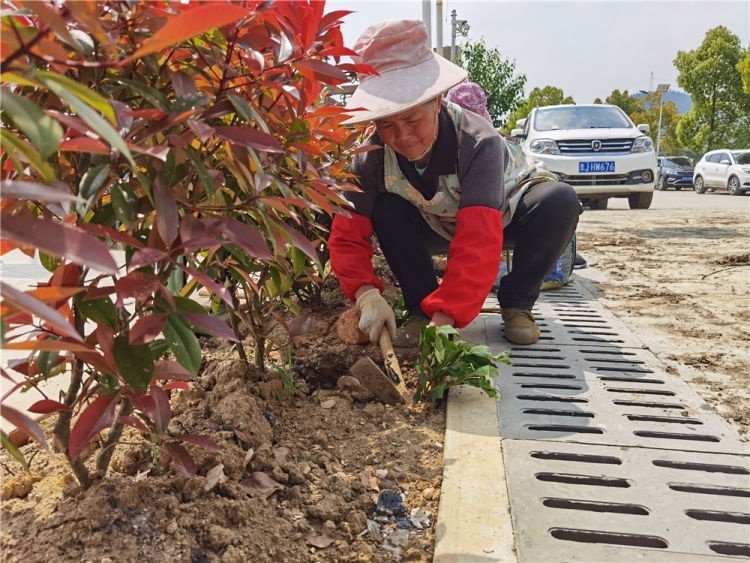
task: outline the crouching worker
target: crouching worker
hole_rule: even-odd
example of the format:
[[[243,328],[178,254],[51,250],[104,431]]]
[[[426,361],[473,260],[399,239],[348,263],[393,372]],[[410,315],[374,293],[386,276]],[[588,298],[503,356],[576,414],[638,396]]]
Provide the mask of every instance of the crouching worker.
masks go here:
[[[418,20],[386,21],[369,27],[353,45],[361,63],[371,66],[380,74],[359,76],[359,86],[346,105],[352,116],[347,123],[373,122],[376,131],[365,142],[379,149],[358,153],[350,166],[361,191],[346,195],[353,206],[351,216],[335,215],[328,244],[332,267],[346,296],[356,302],[361,312],[360,327],[377,344],[381,330],[389,330],[395,346],[417,346],[421,324],[465,327],[478,315],[498,273],[503,244],[514,246],[513,270],[503,279],[498,295],[506,339],[516,344],[533,344],[541,335],[531,311],[539,294],[541,282],[551,270],[576,228],[581,207],[573,190],[568,184],[553,181],[518,151],[509,151],[508,144],[485,118],[442,99],[442,94],[465,79],[467,72],[432,52],[427,43],[427,28]],[[373,273],[373,232],[401,290],[410,318],[397,332],[393,310],[381,295],[383,284]],[[438,284],[431,256],[447,253],[448,258],[442,282]]]

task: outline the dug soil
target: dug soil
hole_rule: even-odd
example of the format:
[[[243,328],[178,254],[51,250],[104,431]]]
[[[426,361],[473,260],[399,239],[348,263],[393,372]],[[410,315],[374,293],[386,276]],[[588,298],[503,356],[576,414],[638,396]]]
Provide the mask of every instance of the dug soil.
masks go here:
[[[160,474],[154,470],[151,449],[131,433],[116,451],[108,476],[83,491],[70,475],[61,454],[45,451],[30,443],[21,448],[31,461],[32,474],[25,474],[6,452],[0,453],[3,491],[1,531],[2,561],[26,563],[68,561],[292,562],[313,561],[431,561],[441,489],[445,404],[387,406],[376,400],[348,374],[350,367],[365,354],[380,364],[380,353],[374,346],[344,344],[337,336],[333,323],[349,306],[332,280],[320,306],[306,309],[307,329],[293,344],[291,371],[282,354],[277,367],[263,374],[244,363],[230,343],[204,341],[205,365],[189,390],[171,391],[174,418],[169,430],[207,435],[222,446],[221,454],[190,446],[198,468],[196,477],[180,477],[172,468]],[[590,266],[576,274],[573,283],[585,283],[679,376],[690,380],[698,392],[748,439],[750,361],[748,357],[750,234],[747,213],[703,210],[687,212],[610,210],[584,212],[578,232],[578,250]],[[398,351],[408,388],[415,390],[414,352]],[[388,297],[397,295],[386,268],[381,265],[378,272],[389,282]]]

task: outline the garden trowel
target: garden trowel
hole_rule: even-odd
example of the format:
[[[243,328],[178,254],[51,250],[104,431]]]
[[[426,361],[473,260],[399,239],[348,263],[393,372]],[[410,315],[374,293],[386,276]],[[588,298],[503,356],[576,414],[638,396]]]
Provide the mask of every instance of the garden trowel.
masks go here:
[[[410,395],[404,383],[398,360],[395,355],[388,330],[384,328],[379,336],[379,342],[385,365],[386,373],[381,370],[367,355],[360,358],[350,369],[351,374],[367,388],[380,400],[387,404],[400,404],[410,401]]]

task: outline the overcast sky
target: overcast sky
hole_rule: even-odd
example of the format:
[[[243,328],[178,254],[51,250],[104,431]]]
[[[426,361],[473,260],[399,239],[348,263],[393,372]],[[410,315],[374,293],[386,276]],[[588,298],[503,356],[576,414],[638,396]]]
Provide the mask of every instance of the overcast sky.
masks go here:
[[[467,40],[476,41],[483,39],[487,47],[498,49],[503,58],[515,62],[517,73],[526,75],[526,96],[535,87],[550,85],[560,88],[578,103],[590,103],[597,97],[604,99],[615,89],[632,92],[654,89],[660,83],[671,83],[671,89],[680,91],[673,61],[678,51],[689,51],[699,47],[707,31],[719,25],[724,25],[739,38],[745,49],[750,43],[750,0],[714,0],[692,1],[658,0],[604,0],[590,1],[548,0],[443,0],[443,45],[451,45],[451,10],[456,9],[458,20],[467,20],[470,27]],[[423,0],[327,0],[326,11],[345,9],[356,11],[343,19],[343,30],[347,46],[353,46],[355,40],[368,25],[387,19],[422,19]],[[436,0],[432,0],[432,45],[437,46]],[[464,39],[458,37],[456,42],[459,46]]]

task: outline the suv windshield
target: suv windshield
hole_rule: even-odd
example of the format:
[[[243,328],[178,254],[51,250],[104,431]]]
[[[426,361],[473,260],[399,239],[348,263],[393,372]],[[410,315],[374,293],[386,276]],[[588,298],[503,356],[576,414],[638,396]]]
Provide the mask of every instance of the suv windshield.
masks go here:
[[[662,162],[662,167],[679,167],[692,168],[693,166],[692,162],[688,158],[682,157],[672,157],[668,158],[664,158]]]
[[[743,165],[750,164],[750,152],[741,152],[733,152],[732,154],[736,163]]]
[[[538,109],[535,116],[534,128],[538,131],[543,131],[567,129],[612,128],[630,128],[631,125],[626,117],[617,108],[609,106],[595,107],[583,107],[572,105],[564,107]]]

